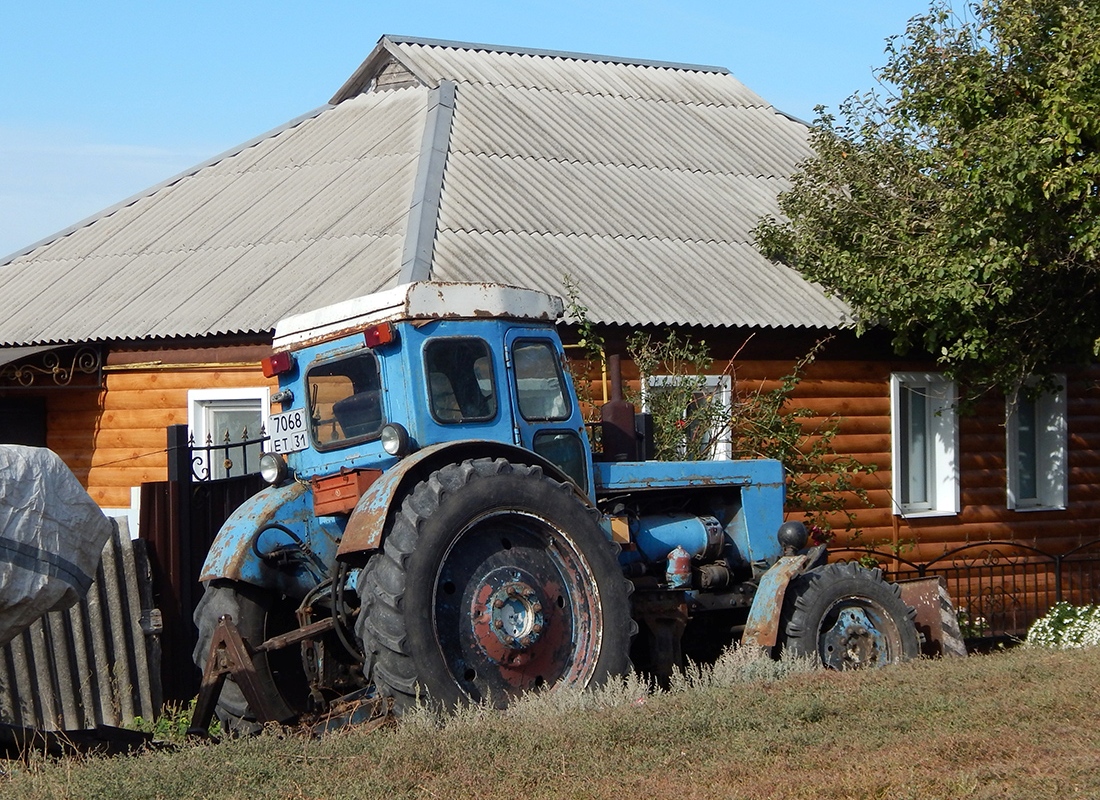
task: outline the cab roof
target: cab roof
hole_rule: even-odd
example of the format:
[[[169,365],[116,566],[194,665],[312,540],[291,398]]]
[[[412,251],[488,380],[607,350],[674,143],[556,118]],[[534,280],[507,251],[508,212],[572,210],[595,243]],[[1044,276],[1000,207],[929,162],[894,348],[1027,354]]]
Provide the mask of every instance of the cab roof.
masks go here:
[[[282,319],[276,325],[273,346],[274,351],[297,349],[321,341],[340,337],[382,322],[419,321],[442,319],[513,319],[554,322],[564,314],[562,298],[534,290],[501,284],[422,281],[402,284],[388,290],[354,298],[321,308]]]

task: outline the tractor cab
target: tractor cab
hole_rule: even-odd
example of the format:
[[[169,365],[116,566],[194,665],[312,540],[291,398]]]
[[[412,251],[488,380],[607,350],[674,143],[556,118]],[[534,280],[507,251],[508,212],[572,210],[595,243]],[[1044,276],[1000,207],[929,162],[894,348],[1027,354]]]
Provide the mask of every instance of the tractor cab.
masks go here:
[[[416,283],[283,320],[277,327],[273,355],[264,361],[265,374],[279,377],[282,411],[271,418],[271,450],[298,479],[314,481],[353,470],[387,471],[401,458],[426,446],[474,440],[524,448],[539,455],[589,495],[591,456],[579,408],[564,365],[564,354],[553,324],[562,314],[561,300],[532,290],[477,284]]]

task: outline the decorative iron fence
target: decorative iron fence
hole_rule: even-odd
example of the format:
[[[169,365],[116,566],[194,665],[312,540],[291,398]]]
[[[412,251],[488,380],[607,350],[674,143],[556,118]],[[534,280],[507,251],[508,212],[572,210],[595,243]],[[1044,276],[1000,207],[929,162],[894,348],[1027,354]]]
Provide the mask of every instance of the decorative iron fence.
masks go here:
[[[187,434],[186,447],[190,453],[192,480],[201,482],[243,476],[257,472],[259,468],[259,458],[262,453],[264,443],[270,439],[262,426],[257,435],[252,436],[247,429],[242,430],[240,437],[234,440],[227,429],[219,442],[208,436],[203,444],[196,443],[193,434]],[[186,430],[186,426],[172,426],[170,436],[177,436],[176,449],[182,447],[177,438]],[[171,453],[172,443],[170,438],[169,448]]]
[[[937,576],[943,577],[958,613],[963,636],[968,639],[1023,637],[1032,623],[1043,616],[1060,600],[1079,605],[1100,603],[1100,539],[1096,539],[1059,554],[1052,554],[1031,546],[1011,541],[991,541],[969,544],[949,550],[928,562],[916,562],[899,555],[870,548],[844,548],[831,551],[833,557],[877,564],[889,580]]]

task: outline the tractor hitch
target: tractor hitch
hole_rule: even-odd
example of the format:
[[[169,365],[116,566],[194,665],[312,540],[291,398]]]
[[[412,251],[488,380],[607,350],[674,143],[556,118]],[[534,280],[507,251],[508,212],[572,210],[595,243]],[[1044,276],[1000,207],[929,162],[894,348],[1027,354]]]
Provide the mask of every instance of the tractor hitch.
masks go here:
[[[227,615],[220,618],[214,632],[190,727],[187,732],[189,736],[208,737],[218,697],[226,678],[230,676],[237,683],[259,722],[275,721],[282,723],[292,723],[298,716],[281,699],[281,695],[265,692],[252,657],[258,652],[279,649],[313,636],[332,625],[331,619],[271,639],[254,648],[241,636],[231,616]]]

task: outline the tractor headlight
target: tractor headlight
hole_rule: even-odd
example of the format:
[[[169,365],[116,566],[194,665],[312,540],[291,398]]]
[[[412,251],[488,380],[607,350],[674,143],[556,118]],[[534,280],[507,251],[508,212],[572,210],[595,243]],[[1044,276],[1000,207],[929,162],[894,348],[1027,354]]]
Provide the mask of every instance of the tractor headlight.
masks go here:
[[[383,448],[388,454],[397,457],[401,457],[409,453],[410,447],[410,439],[407,430],[401,425],[397,423],[387,423],[381,430],[380,437]]]
[[[285,481],[289,473],[285,459],[281,454],[273,453],[264,453],[259,460],[259,471],[262,478],[265,482],[273,486],[279,485]]]

